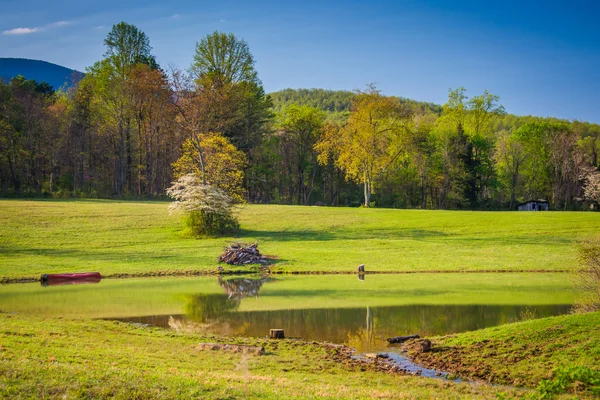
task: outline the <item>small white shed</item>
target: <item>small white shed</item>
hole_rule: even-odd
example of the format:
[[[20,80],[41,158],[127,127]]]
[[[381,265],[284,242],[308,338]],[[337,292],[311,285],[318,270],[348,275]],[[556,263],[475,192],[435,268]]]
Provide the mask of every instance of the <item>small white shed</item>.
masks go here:
[[[521,211],[548,211],[549,209],[549,202],[545,200],[529,200],[529,201],[522,203],[518,205],[518,210]]]

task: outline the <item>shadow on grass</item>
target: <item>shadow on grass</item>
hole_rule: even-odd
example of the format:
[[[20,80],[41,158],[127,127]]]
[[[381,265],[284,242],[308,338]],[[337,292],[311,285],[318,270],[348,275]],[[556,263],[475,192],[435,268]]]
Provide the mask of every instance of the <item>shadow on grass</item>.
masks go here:
[[[417,240],[424,240],[431,238],[444,237],[449,235],[440,231],[416,229],[401,229],[397,230],[387,229],[375,230],[371,229],[355,230],[333,230],[327,231],[303,229],[301,230],[277,230],[273,231],[251,230],[243,229],[240,234],[241,237],[251,237],[260,240],[286,242],[289,241],[321,241],[344,240],[392,239],[410,238]]]
[[[303,241],[366,240],[395,240],[408,239],[425,242],[441,242],[480,246],[485,245],[499,246],[530,245],[570,245],[577,242],[577,238],[570,238],[555,236],[537,236],[516,234],[512,235],[489,235],[475,236],[468,234],[454,234],[435,230],[413,229],[396,229],[385,228],[381,229],[361,229],[351,230],[347,229],[315,230],[306,229],[292,230],[258,230],[244,229],[240,232],[240,236],[260,241],[286,242]]]
[[[190,258],[190,256],[184,257],[178,254],[146,253],[141,257],[139,253],[134,247],[129,251],[124,251],[116,252],[115,249],[119,247],[128,247],[126,246],[113,246],[89,250],[50,248],[37,248],[14,246],[0,246],[0,252],[3,256],[14,257],[32,256],[56,258],[70,258],[81,261],[88,261],[112,263],[116,261],[121,262],[125,259],[131,259],[134,261],[143,261],[147,263],[158,262],[163,262],[171,260],[175,261]],[[194,261],[193,257],[190,262]]]
[[[368,299],[372,297],[393,297],[401,295],[406,297],[423,296],[429,296],[442,295],[449,292],[446,290],[426,290],[422,289],[412,290],[380,290],[376,289],[370,290],[361,290],[359,295],[356,290],[344,290],[335,288],[329,289],[313,289],[307,288],[306,290],[282,289],[277,289],[269,288],[267,291],[261,292],[261,297],[310,297],[339,298],[358,297]]]

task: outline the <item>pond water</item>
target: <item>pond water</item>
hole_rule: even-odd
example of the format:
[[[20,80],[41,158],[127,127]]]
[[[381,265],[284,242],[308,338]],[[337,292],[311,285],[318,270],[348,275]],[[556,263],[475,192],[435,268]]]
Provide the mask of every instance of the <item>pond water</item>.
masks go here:
[[[265,337],[271,328],[283,328],[287,337],[348,344],[360,351],[376,351],[388,349],[386,337],[411,334],[426,336],[455,333],[493,326],[529,317],[542,317],[568,313],[574,295],[566,274],[507,274],[477,273],[461,274],[368,275],[362,277],[347,275],[255,277],[243,276],[178,278],[107,279],[95,284],[61,285],[44,287],[39,284],[17,284],[0,286],[0,311],[74,318],[103,318],[152,325],[177,330],[259,337]]]

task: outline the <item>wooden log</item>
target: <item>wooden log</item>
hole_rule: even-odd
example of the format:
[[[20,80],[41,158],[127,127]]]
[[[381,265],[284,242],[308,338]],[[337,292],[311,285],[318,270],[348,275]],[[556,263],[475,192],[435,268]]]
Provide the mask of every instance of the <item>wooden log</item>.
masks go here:
[[[413,339],[417,339],[421,337],[415,333],[414,335],[400,336],[388,338],[387,341],[390,343],[402,343],[408,340]]]
[[[285,337],[284,334],[284,330],[282,329],[270,329],[269,336],[272,339],[282,339]]]

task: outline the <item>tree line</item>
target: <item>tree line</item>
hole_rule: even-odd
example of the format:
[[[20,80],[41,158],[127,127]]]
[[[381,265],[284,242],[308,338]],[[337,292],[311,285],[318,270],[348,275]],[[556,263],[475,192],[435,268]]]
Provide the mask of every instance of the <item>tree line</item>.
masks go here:
[[[465,88],[450,90],[446,104],[442,106],[382,94],[374,84],[354,92],[317,89],[299,90],[287,89],[267,96],[255,69],[248,43],[230,34],[215,32],[197,42],[192,65],[186,70],[168,70],[161,67],[152,54],[149,38],[135,26],[122,22],[112,27],[104,42],[106,49],[103,59],[88,68],[82,80],[69,89],[55,90],[46,83],[32,81],[20,76],[0,85],[0,195],[6,196],[89,197],[118,198],[161,198],[173,180],[194,173],[200,181],[225,191],[235,202],[446,209],[513,209],[521,201],[546,198],[554,209],[578,209],[598,203],[600,187],[600,125],[552,118],[524,117],[507,114],[496,95],[486,92],[468,97]]]

